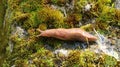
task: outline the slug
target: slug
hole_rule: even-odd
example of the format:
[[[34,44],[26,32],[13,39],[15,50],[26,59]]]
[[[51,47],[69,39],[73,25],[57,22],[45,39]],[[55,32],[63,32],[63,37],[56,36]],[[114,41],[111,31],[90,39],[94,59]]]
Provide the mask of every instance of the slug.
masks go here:
[[[47,37],[51,37],[63,40],[72,40],[85,41],[96,41],[97,39],[97,37],[92,35],[85,31],[79,28],[75,28],[67,29],[60,28],[56,29],[47,29],[49,30],[41,31],[40,29],[36,29],[40,32],[42,32],[37,36]]]

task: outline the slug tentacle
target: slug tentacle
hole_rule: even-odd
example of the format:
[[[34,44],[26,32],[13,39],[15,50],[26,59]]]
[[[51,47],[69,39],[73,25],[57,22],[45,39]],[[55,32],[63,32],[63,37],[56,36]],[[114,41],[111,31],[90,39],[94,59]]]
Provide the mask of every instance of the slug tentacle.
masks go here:
[[[35,30],[41,33],[35,37],[40,37],[42,32],[45,32],[39,29],[37,29]]]
[[[35,29],[41,33],[43,32],[43,31],[39,29]]]

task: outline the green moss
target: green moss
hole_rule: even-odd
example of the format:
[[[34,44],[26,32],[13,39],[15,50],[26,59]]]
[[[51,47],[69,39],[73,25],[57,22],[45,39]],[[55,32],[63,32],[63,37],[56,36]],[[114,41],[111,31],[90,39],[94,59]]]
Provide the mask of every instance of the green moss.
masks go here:
[[[67,25],[71,27],[77,27],[79,23],[80,20],[81,22],[82,16],[82,15],[78,13],[73,13],[71,14],[72,13],[68,14],[67,18],[66,19]]]
[[[20,67],[24,67],[28,66],[28,61],[26,60],[21,59],[16,61],[15,62],[15,66]]]
[[[13,17],[13,21],[18,22],[22,22],[28,18],[29,17],[29,13],[27,13],[15,12],[15,16]]]
[[[87,0],[79,0],[76,5],[77,8],[81,9],[87,4]]]
[[[79,28],[86,30],[86,31],[90,31],[94,28],[92,24],[87,24],[82,26]]]
[[[118,26],[120,26],[120,10],[115,10],[115,14],[114,18],[115,22],[114,21],[113,25]]]
[[[68,5],[67,7],[67,2],[70,6],[71,2],[70,0],[8,0],[8,6],[7,19],[6,21],[11,24],[10,27],[13,24],[19,25],[27,31],[28,35],[24,38],[21,38],[17,35],[19,34],[11,35],[9,36],[10,41],[14,44],[12,53],[11,51],[10,53],[10,48],[9,46],[5,47],[7,51],[8,55],[7,59],[4,62],[3,66],[5,67],[14,65],[18,67],[49,67],[60,66],[60,65],[64,67],[95,67],[93,66],[100,67],[110,66],[113,67],[117,64],[117,60],[110,56],[102,54],[97,54],[88,50],[89,51],[74,50],[70,50],[70,53],[67,58],[63,55],[61,55],[57,57],[53,54],[51,50],[60,49],[64,41],[53,38],[47,38],[43,37],[37,38],[36,35],[41,34],[35,30],[38,28],[44,30],[52,28],[69,28],[80,27],[79,25],[80,21],[83,26],[81,28],[85,29],[89,31],[90,31],[94,28],[101,33],[105,35],[112,31],[108,30],[112,27],[119,27],[120,25],[120,11],[114,8],[114,6],[112,6],[111,0],[75,0],[73,9],[69,9]],[[60,7],[64,7],[67,13],[67,17],[64,17],[64,14],[60,10],[52,8],[51,5],[56,5]],[[89,11],[85,11],[85,5],[87,5],[88,4],[92,4],[91,8]],[[48,45],[53,49],[49,50],[45,48],[46,46],[44,45]],[[94,19],[95,17],[95,21],[94,23],[90,23],[93,21],[88,21],[90,18],[90,20]],[[3,19],[3,16],[1,16],[3,11],[1,10],[0,13],[1,13],[0,18],[2,17]],[[114,34],[109,34],[111,35],[115,35],[115,33],[113,32]],[[2,6],[0,6],[0,8],[2,8]]]
[[[42,30],[46,30],[47,29],[47,25],[44,23],[43,23],[39,25],[39,29]]]
[[[24,21],[23,23],[23,27],[27,29],[32,28],[33,28],[37,27],[39,23],[36,22],[36,12],[32,12],[29,17],[29,18]]]
[[[57,0],[52,0],[53,3],[57,3],[59,1]]]
[[[104,64],[105,66],[109,66],[113,67],[117,64],[116,59],[110,56],[105,55],[104,58]]]
[[[5,13],[6,9],[5,5],[5,1],[1,0],[0,3],[0,11],[1,9],[0,14],[0,29],[2,26],[2,24],[4,20]]]
[[[37,13],[37,19],[38,23],[46,23],[48,28],[54,28],[55,27],[56,28],[63,27],[64,21],[63,23],[64,19],[63,14],[59,11],[55,9],[53,9],[49,7],[45,7]]]
[[[36,53],[30,56],[34,59],[32,59],[36,66],[39,67],[39,66],[42,67],[44,66],[49,67],[53,67],[54,65],[53,60],[52,56],[53,58],[53,56],[52,52],[49,51],[44,48],[39,48],[41,49],[38,49]]]
[[[0,41],[0,45],[1,43],[0,48],[0,67],[1,67],[2,64],[4,64],[4,61],[7,56],[6,51],[5,52],[8,42],[8,28],[9,28],[6,18],[7,5],[7,1],[5,0],[0,0],[0,38],[1,36]],[[6,22],[6,23],[5,24],[5,22]]]
[[[26,13],[27,11],[27,13],[30,12],[38,10],[43,6],[40,5],[40,1],[35,0],[37,1],[30,0],[28,1],[22,2],[20,5],[22,11]]]
[[[80,66],[80,58],[81,60],[80,55],[80,51],[72,51],[69,55],[65,64],[65,66],[75,67],[76,66]]]
[[[69,3],[69,0],[51,0],[51,4],[52,3],[56,5],[63,6],[67,4],[65,3]]]
[[[68,64],[65,66],[76,67],[74,66],[80,67],[84,67],[82,66],[86,67],[95,66],[94,59],[95,61],[96,57],[95,53],[89,51],[81,52],[83,51],[74,50],[76,51],[72,51],[68,57],[67,59],[67,63],[64,64]]]
[[[107,55],[102,54],[100,55],[95,53],[88,50],[84,52],[82,51],[76,50],[72,50],[74,51],[71,51],[67,59],[63,65],[66,67],[66,66],[73,67],[87,67],[100,66],[104,67],[105,65],[105,67],[108,66],[115,66],[117,64],[117,60],[114,58]]]

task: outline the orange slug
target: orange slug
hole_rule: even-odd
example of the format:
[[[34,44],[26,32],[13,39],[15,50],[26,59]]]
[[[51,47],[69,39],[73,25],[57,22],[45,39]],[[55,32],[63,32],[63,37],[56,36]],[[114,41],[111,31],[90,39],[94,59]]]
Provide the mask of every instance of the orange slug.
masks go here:
[[[92,35],[85,31],[79,28],[75,28],[67,29],[60,28],[56,29],[50,29],[43,31],[42,32],[39,28],[38,31],[42,33],[41,34],[37,36],[50,37],[51,37],[63,40],[72,40],[85,41],[96,41],[97,39],[97,37]]]

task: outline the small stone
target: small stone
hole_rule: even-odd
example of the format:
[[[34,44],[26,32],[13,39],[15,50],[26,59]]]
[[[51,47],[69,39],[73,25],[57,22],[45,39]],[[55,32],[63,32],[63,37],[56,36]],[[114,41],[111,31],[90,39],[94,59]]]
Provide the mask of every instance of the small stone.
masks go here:
[[[69,53],[69,51],[64,49],[58,49],[60,50],[55,50],[55,52],[53,53],[60,55],[60,56],[64,56],[67,57]]]
[[[89,11],[91,8],[91,4],[87,4],[85,7],[85,11]]]

